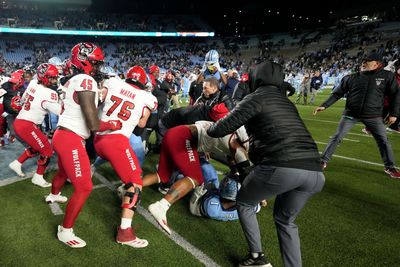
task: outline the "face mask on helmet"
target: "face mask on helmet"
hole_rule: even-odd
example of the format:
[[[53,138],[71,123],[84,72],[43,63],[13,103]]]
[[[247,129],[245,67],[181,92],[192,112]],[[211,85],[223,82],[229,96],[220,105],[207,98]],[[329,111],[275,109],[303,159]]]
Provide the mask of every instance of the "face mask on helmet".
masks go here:
[[[94,77],[100,73],[100,68],[103,64],[104,59],[104,55],[101,49],[92,43],[79,43],[73,47],[72,51],[71,60],[71,64],[77,69],[84,73]]]
[[[47,87],[52,87],[57,85],[58,81],[58,70],[56,66],[51,64],[45,63],[38,66],[37,71],[37,78],[40,83]]]
[[[24,83],[24,70],[18,70],[11,74],[11,75],[10,79],[8,81],[14,84],[16,88],[17,88],[21,87]]]
[[[213,74],[217,72],[218,70],[216,66],[214,65],[217,63],[213,62],[207,62],[206,65],[207,68],[210,73]]]
[[[219,190],[220,192],[220,197],[224,199],[232,201],[236,201],[236,199],[237,193],[240,187],[240,185],[235,179],[231,178],[229,174],[223,178],[223,179],[220,184]]]

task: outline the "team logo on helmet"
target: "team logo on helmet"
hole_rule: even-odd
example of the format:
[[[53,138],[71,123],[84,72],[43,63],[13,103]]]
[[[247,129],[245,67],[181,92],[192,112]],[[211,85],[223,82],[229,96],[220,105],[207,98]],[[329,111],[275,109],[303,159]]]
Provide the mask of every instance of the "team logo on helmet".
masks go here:
[[[80,43],[79,50],[77,56],[79,60],[86,60],[90,57],[88,56],[91,55],[96,48],[97,47],[91,44],[85,43]]]
[[[37,71],[38,76],[44,77],[45,74],[48,70],[50,66],[49,64],[45,63],[41,64],[38,68]]]

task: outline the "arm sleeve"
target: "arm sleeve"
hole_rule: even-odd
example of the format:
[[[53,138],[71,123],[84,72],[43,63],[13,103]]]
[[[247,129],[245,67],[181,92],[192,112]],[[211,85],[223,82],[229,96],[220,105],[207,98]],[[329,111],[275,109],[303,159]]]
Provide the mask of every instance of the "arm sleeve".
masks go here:
[[[207,134],[212,137],[222,137],[228,134],[233,132],[243,125],[249,120],[262,110],[262,105],[255,99],[256,95],[249,95],[244,98],[242,102],[241,102],[225,117],[219,120],[214,124],[207,130]]]
[[[61,105],[57,102],[43,101],[42,103],[42,107],[47,110],[57,115],[60,115],[62,109]]]
[[[350,76],[344,76],[339,85],[334,89],[332,93],[329,97],[325,102],[321,104],[321,107],[323,107],[327,108],[333,104],[345,95],[349,90],[349,84]]]

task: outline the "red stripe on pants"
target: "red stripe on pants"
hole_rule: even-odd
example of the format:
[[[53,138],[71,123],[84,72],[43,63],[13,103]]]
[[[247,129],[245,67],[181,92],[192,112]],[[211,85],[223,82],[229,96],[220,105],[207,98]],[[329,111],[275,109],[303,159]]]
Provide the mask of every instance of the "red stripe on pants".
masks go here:
[[[139,185],[143,184],[141,177],[142,169],[141,171],[140,165],[134,152],[130,145],[129,140],[127,137],[121,134],[109,134],[107,135],[96,135],[94,141],[95,150],[100,157],[106,160],[108,160],[120,178],[124,183],[134,183]]]
[[[165,183],[169,181],[171,175],[175,169],[180,170],[184,176],[194,179],[200,184],[202,184],[204,180],[202,174],[198,153],[192,135],[188,126],[182,125],[169,129],[164,136],[161,147],[158,174],[160,178],[161,182]]]
[[[63,227],[68,228],[72,228],[76,219],[85,203],[86,200],[90,194],[92,189],[92,185],[90,163],[85,147],[85,140],[78,135],[70,131],[57,129],[53,137],[53,146],[58,155],[58,161],[59,169],[57,173],[53,178],[52,187],[52,194],[58,194],[64,184],[67,177],[70,179],[74,189],[74,191],[67,205],[64,220]]]

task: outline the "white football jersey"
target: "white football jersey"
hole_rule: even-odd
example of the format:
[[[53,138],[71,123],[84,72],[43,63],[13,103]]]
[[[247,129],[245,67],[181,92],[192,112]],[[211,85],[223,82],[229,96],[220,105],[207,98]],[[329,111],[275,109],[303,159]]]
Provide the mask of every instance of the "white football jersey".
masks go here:
[[[198,144],[197,148],[198,152],[202,152],[213,153],[225,156],[231,154],[229,143],[230,143],[231,138],[237,138],[244,143],[248,140],[248,136],[244,126],[240,127],[235,133],[229,134],[223,137],[217,138],[210,137],[207,133],[207,129],[215,122],[207,121],[198,121],[195,123],[198,133]],[[248,149],[248,148],[245,144],[245,148]]]
[[[90,130],[87,126],[81,107],[79,103],[77,93],[83,91],[91,91],[96,94],[95,99],[95,105],[97,108],[98,92],[98,86],[96,81],[90,76],[86,74],[79,74],[69,79],[65,86],[65,99],[63,99],[63,111],[59,118],[58,125],[66,128],[74,132],[82,137],[86,140],[90,135]]]
[[[30,121],[38,125],[42,124],[45,116],[49,111],[46,107],[47,104],[51,103],[54,105],[58,105],[58,110],[62,110],[58,102],[58,95],[55,91],[50,89],[40,84],[39,85],[37,80],[32,80],[29,84],[22,97],[23,106],[17,117],[19,119]]]
[[[157,99],[149,92],[137,88],[129,84],[122,80],[115,78],[105,80],[103,86],[109,90],[105,98],[100,117],[102,121],[115,120],[120,120],[122,123],[122,127],[120,130],[112,131],[98,132],[99,135],[110,134],[122,134],[129,138],[134,130],[143,114],[146,107],[152,112],[157,109]]]

